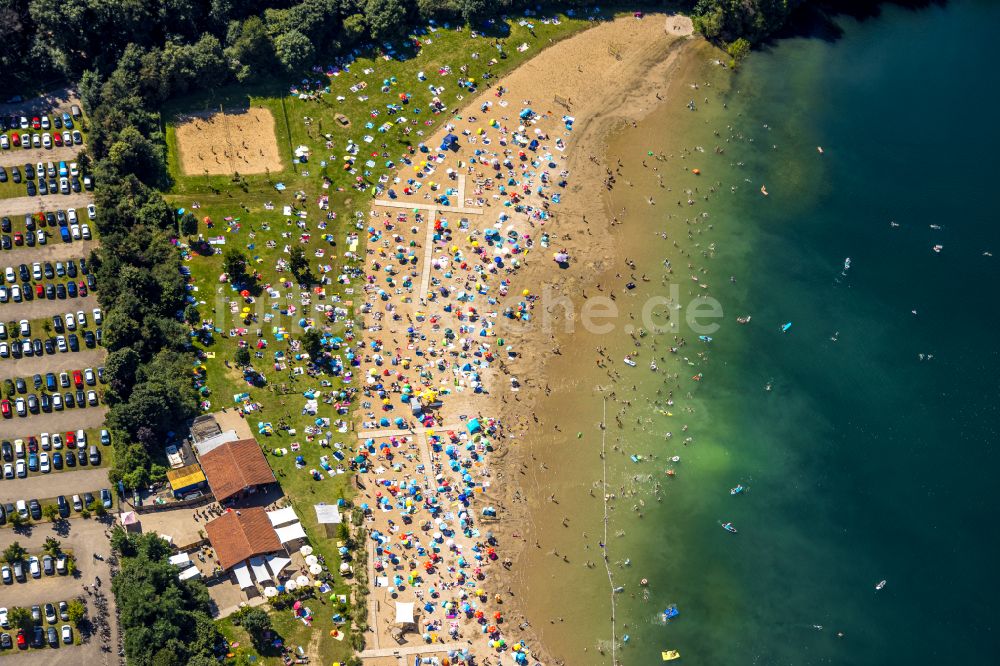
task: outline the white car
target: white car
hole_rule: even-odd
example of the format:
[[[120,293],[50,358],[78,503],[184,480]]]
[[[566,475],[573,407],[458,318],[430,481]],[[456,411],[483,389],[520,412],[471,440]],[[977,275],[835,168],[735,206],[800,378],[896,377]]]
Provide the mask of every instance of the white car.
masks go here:
[[[16,476],[19,478],[25,478],[27,475],[27,468],[24,459],[16,461]]]
[[[63,177],[59,179],[60,186],[60,190],[62,194],[70,194],[70,187],[68,178]]]
[[[80,240],[82,236],[80,227],[77,223],[70,226],[71,234],[74,240]]]
[[[19,320],[20,335],[23,337],[30,337],[31,334],[30,323],[27,319]]]
[[[76,438],[78,443],[78,447],[81,449],[85,448],[87,443],[87,439],[86,432],[79,428],[76,432]]]
[[[42,266],[40,262],[34,262],[32,265],[32,276],[35,281],[40,281],[42,278]]]
[[[48,432],[42,432],[40,435],[40,445],[43,450],[47,450],[51,448],[52,443]]]
[[[58,433],[52,433],[52,442],[53,448],[57,449],[61,449],[63,446],[62,436]],[[59,394],[55,393],[53,397]]]
[[[50,134],[46,132],[42,136],[42,144],[44,148],[49,149],[52,147],[52,139]]]
[[[16,501],[16,508],[17,512],[23,519],[27,519],[29,517],[29,513],[26,501],[22,499]]]
[[[5,270],[4,275],[7,282],[12,284],[16,282],[16,275],[14,269],[8,265]]]
[[[87,327],[87,319],[85,311],[81,310],[76,313],[77,322],[80,327]]]
[[[39,455],[39,468],[41,473],[49,473],[51,470],[50,463],[50,459],[48,453],[43,451]]]
[[[42,245],[47,244],[47,235],[45,231],[39,228],[36,232],[36,238],[37,244]]]
[[[63,399],[61,394],[57,392],[52,395],[52,402],[53,408],[57,411],[63,411]]]
[[[84,223],[80,227],[83,240],[92,240],[92,233],[90,228],[88,224]]]
[[[96,382],[96,376],[92,368],[86,368],[84,372],[84,377],[86,384],[93,386]]]
[[[66,339],[64,335],[59,335],[56,337],[56,341],[58,349],[61,353],[66,353],[68,350]]]
[[[9,629],[10,627],[8,616],[8,609],[5,607],[0,607],[0,627],[5,629]]]
[[[2,134],[4,135],[0,135],[0,148],[5,149],[10,149],[10,142],[6,134]]]
[[[103,320],[102,312],[100,308],[94,308],[92,312],[94,316],[95,325],[101,325]]]
[[[3,471],[4,478],[11,479],[15,477],[13,463],[8,462],[4,464]]]
[[[20,286],[16,285],[12,286],[10,291],[11,295],[11,299],[15,302],[22,302],[22,294]]]
[[[96,218],[96,206],[93,204],[89,204],[87,207],[87,211],[88,217],[92,220]]]
[[[7,342],[0,342],[0,358],[8,358],[10,355],[9,347]]]
[[[72,161],[69,166],[71,176],[75,177],[79,175],[78,163]]]
[[[41,138],[39,134],[33,134],[31,137],[31,141],[32,147],[37,148],[41,148]]]
[[[41,578],[41,571],[39,559],[37,556],[31,556],[29,559],[29,570],[33,578]]]
[[[70,312],[65,314],[65,325],[68,331],[76,331],[76,322],[74,314]]]
[[[66,210],[66,216],[69,223],[74,224],[78,222],[76,209],[72,208]]]
[[[61,632],[63,643],[67,645],[73,643],[73,638],[72,629],[69,624],[64,624],[61,628]]]

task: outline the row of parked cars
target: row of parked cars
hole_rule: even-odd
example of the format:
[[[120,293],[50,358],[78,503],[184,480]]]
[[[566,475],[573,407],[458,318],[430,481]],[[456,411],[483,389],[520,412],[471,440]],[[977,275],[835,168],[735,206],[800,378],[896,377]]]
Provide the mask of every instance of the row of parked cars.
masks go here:
[[[0,525],[5,524],[10,517],[16,513],[24,520],[30,518],[37,521],[42,519],[42,510],[41,503],[36,499],[25,500],[21,499],[14,503],[8,503],[0,505]],[[94,494],[85,491],[82,497],[78,494],[72,496],[70,501],[63,494],[56,497],[56,504],[59,514],[63,518],[68,518],[71,514],[71,506],[73,511],[82,512],[84,508],[92,509],[96,506]],[[104,488],[99,491],[101,505],[106,509],[111,509],[113,505],[110,489]],[[5,584],[9,584],[13,581],[8,578],[7,565],[3,565],[0,569],[0,574]],[[13,566],[13,575],[16,580],[24,582],[24,577],[19,575],[15,562]],[[29,570],[33,578],[39,578],[41,574],[37,572],[29,560]],[[43,557],[43,568],[48,576],[53,574],[46,566]],[[57,560],[56,567],[57,573],[64,573]]]
[[[0,131],[5,132],[9,130],[26,130],[30,129],[37,130],[62,129],[74,129],[74,124],[82,115],[79,105],[73,104],[70,108],[70,112],[55,113],[51,118],[46,114],[28,116],[22,115],[14,115],[0,116]]]
[[[59,386],[66,388],[73,386],[77,389],[82,389],[86,386],[95,386],[98,381],[106,383],[104,366],[100,366],[95,373],[94,368],[87,368],[70,372],[60,372],[58,378],[54,372],[46,373],[44,379],[40,373],[34,375],[32,381],[35,389],[40,389],[44,386],[47,391],[54,392],[58,390]],[[23,394],[27,393],[27,381],[22,377],[4,379],[4,394],[10,396],[16,393]]]
[[[15,412],[20,417],[27,417],[29,413],[34,414],[41,412],[63,411],[64,409],[81,408],[100,405],[100,398],[96,390],[85,391],[81,389],[74,391],[67,391],[63,394],[57,393],[49,394],[44,392],[39,395],[32,393],[24,397],[20,396],[13,400],[6,398],[0,400],[0,414],[7,419],[12,418]]]
[[[0,248],[8,250],[15,246],[45,245],[49,236],[59,236],[63,242],[71,242],[75,240],[91,240],[92,234],[89,223],[77,215],[77,210],[72,208],[65,211],[60,210],[55,212],[39,213],[37,215],[25,214],[24,219],[25,231],[14,231],[12,222],[9,217],[0,218]],[[91,203],[87,208],[87,216],[92,221],[96,216],[96,207]],[[48,226],[52,231],[45,231]]]
[[[69,624],[62,624],[58,635],[56,631],[56,621],[69,622],[68,603],[61,600],[58,604],[58,616],[56,606],[51,603],[46,603],[43,610],[39,605],[32,606],[31,610],[33,623],[32,631],[31,648],[41,648],[47,640],[49,647],[57,647],[60,636],[64,644],[71,644],[73,640],[73,630]],[[27,649],[29,640],[23,629],[19,628],[16,634],[16,638],[11,638],[10,634],[6,632],[0,633],[0,649],[6,650],[13,649],[15,641],[19,649]],[[0,628],[7,630],[11,629],[8,610],[6,607],[0,607]],[[43,613],[45,621],[50,626],[44,627],[42,623]]]
[[[18,439],[13,442],[3,441],[3,479],[25,478],[29,472],[39,472],[46,474],[54,470],[62,470],[63,466],[70,467],[93,465],[100,465],[102,456],[97,446],[92,443],[88,449],[86,433],[83,429],[65,433],[65,449],[63,443],[64,436],[59,433],[41,433],[41,448],[38,440],[32,436],[28,440]],[[104,445],[109,445],[110,439],[107,430],[101,430],[101,440]]]

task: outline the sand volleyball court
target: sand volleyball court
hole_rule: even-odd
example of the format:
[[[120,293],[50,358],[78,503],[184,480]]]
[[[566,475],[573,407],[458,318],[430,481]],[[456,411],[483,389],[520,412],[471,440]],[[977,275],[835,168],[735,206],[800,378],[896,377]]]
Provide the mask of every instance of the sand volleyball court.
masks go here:
[[[177,118],[176,134],[180,165],[184,175],[254,174],[280,171],[283,167],[275,134],[275,120],[269,109],[254,107],[244,111],[236,112],[212,111],[194,114],[186,114]]]

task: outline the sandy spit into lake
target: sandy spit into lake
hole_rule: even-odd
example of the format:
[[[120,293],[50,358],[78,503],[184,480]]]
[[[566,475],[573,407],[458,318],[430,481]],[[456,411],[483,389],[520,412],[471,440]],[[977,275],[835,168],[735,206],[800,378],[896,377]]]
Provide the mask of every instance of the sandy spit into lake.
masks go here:
[[[506,307],[516,307],[524,291],[574,294],[596,283],[621,259],[609,226],[614,216],[607,210],[605,157],[609,138],[617,129],[640,120],[668,98],[675,103],[687,92],[671,75],[696,43],[689,18],[659,14],[599,23],[589,30],[553,45],[469,102],[449,127],[421,140],[436,149],[448,132],[460,135],[460,147],[435,168],[432,180],[443,181],[459,193],[448,202],[452,210],[426,211],[422,220],[414,220],[412,206],[431,206],[442,191],[402,193],[391,206],[374,202],[369,223],[394,222],[395,248],[413,247],[419,256],[410,291],[369,288],[366,299],[364,346],[379,341],[379,362],[364,358],[360,375],[387,374],[381,356],[390,356],[408,327],[420,321],[428,341],[442,339],[443,328],[490,321],[489,345],[503,339],[513,353],[495,349],[503,357],[478,373],[486,391],[456,390],[444,398],[440,416],[445,431],[461,417],[499,418],[504,426],[476,474],[488,467],[486,491],[476,496],[468,512],[483,533],[489,529],[497,538],[497,559],[475,564],[484,571],[481,596],[469,599],[490,618],[502,612],[501,631],[508,647],[521,638],[528,642],[534,662],[560,663],[547,653],[524,618],[532,616],[533,597],[563,595],[570,615],[573,595],[571,590],[524,590],[519,587],[518,554],[537,543],[531,531],[532,513],[554,510],[544,485],[522,483],[532,452],[519,443],[536,439],[546,424],[545,415],[534,414],[536,398],[546,390],[546,363],[553,358],[575,353],[572,336],[543,327],[545,300],[535,302],[531,325],[495,315]],[[454,252],[423,240],[425,231],[436,214],[447,218],[457,246],[468,249],[468,239],[491,227],[531,235],[536,245],[525,254],[515,255],[521,268],[503,276],[509,283],[494,306],[476,299],[476,319],[456,319],[454,295],[426,298],[420,275],[444,275],[437,263],[426,269],[427,261],[452,261]],[[518,149],[502,130],[491,134],[490,118],[516,133],[518,111],[530,106],[539,116],[525,133],[540,138],[540,152],[551,153],[558,166],[547,169],[550,179],[565,170],[567,185],[559,190],[548,187],[543,199],[533,187],[518,198],[521,205],[548,212],[545,221],[514,213],[497,191],[507,174],[470,161],[476,149],[509,153],[515,160]],[[456,635],[435,639],[442,643],[467,645],[481,664],[497,663],[498,651],[481,625],[458,612]],[[411,436],[398,447],[396,476],[414,478],[446,460],[428,450],[421,436]],[[390,648],[386,639],[394,606],[408,597],[373,586],[369,603],[378,648]],[[478,539],[465,539],[459,531],[443,554],[445,565],[459,552],[468,557]],[[399,538],[399,526],[387,522],[397,514],[376,510],[368,528]],[[380,244],[369,244],[368,270],[385,278],[372,263],[392,264],[392,251],[377,256]],[[384,490],[365,476],[359,501],[376,502]],[[428,570],[424,580],[439,590],[454,591],[442,573]],[[495,506],[501,520],[487,524],[478,519],[483,506]],[[571,257],[568,268],[560,269],[551,258],[556,250],[565,250]],[[425,540],[436,528],[415,525],[402,527]],[[403,167],[399,183],[389,185],[400,193],[414,168]],[[414,652],[422,642],[419,633],[403,640]],[[451,373],[434,371],[438,383],[452,382]],[[543,232],[550,236],[548,249],[537,244]],[[573,131],[566,131],[564,115],[573,117]],[[430,599],[419,589],[417,608]],[[501,652],[502,663],[511,663],[510,649]],[[572,473],[572,460],[564,470],[550,473]],[[415,555],[403,557],[416,569]],[[562,196],[558,204],[551,198],[553,190]],[[454,263],[448,272],[465,272]],[[469,225],[458,231],[459,217]],[[511,390],[514,375],[520,386]]]

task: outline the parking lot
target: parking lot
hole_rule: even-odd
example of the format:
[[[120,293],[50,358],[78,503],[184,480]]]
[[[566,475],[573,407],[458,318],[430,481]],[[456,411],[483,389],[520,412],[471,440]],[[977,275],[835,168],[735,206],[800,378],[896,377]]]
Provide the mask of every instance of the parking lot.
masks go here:
[[[24,582],[0,583],[0,605],[10,608],[17,606],[28,608],[32,606],[79,598],[87,603],[89,619],[98,617],[93,594],[85,588],[94,586],[96,577],[100,578],[108,605],[107,615],[114,616],[114,598],[110,591],[111,576],[108,561],[110,546],[106,533],[107,524],[96,520],[76,519],[68,522],[63,531],[56,532],[50,525],[35,526],[29,535],[15,533],[12,529],[0,530],[0,551],[16,541],[30,553],[37,555],[42,552],[46,537],[52,536],[60,540],[62,549],[73,554],[79,570],[76,575],[43,576],[37,579],[28,576]],[[47,665],[66,666],[80,664],[115,664],[114,651],[107,653],[101,651],[99,637],[90,637],[80,645],[61,645],[56,649],[45,648],[22,658],[25,664],[42,663]],[[112,621],[111,645],[117,645],[117,630]],[[17,650],[6,655],[0,654],[0,659],[9,658],[13,661]],[[95,553],[104,559],[98,560],[93,557]]]

